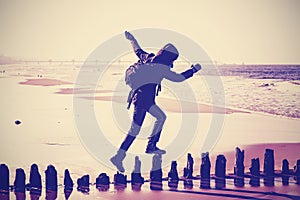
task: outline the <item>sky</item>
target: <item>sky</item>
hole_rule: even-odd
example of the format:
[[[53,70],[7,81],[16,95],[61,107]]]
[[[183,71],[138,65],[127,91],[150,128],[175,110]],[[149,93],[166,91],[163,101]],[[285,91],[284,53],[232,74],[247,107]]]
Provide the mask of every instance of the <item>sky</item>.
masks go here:
[[[267,63],[290,64],[300,64],[300,11],[300,1],[294,0],[218,0],[187,0],[183,1],[179,0],[168,1],[156,0],[147,1],[135,0],[120,1],[98,0],[29,0],[25,1],[11,0],[0,0],[0,55],[3,55],[26,59],[76,59],[84,60],[96,47],[113,36],[128,30],[144,28],[158,28],[172,30],[187,36],[196,42],[205,50],[212,60],[222,63]]]

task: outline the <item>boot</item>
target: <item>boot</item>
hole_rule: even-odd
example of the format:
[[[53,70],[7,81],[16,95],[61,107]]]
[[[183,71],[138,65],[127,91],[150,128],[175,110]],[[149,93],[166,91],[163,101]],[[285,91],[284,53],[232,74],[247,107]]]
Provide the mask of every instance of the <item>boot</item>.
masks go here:
[[[165,154],[166,152],[167,151],[158,148],[155,143],[151,143],[149,142],[146,149],[146,153],[149,154]]]
[[[146,149],[146,153],[151,154],[164,154],[167,152],[164,150],[159,149],[156,145],[159,140],[161,133],[161,131],[156,134],[150,137],[149,138],[148,144]]]
[[[119,149],[117,152],[117,154],[111,158],[110,157],[110,161],[111,161],[113,165],[115,165],[119,172],[120,171],[121,173],[125,172],[125,169],[124,169],[122,161],[123,161],[126,155],[126,151],[122,149]]]

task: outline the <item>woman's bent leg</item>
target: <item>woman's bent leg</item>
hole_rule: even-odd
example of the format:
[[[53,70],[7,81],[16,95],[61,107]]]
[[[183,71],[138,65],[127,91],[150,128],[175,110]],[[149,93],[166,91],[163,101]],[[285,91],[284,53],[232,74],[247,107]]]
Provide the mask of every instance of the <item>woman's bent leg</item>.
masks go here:
[[[163,150],[161,150],[156,147],[157,142],[159,141],[162,129],[166,119],[166,115],[165,114],[157,105],[152,105],[154,106],[151,106],[148,112],[154,117],[156,118],[156,119],[152,133],[150,137],[149,138],[148,147],[147,145],[146,153],[154,153],[163,154],[166,152]]]
[[[139,133],[144,120],[146,114],[146,110],[143,108],[142,108],[135,106],[133,118],[131,127],[126,137],[121,145],[120,149],[127,151],[135,139],[136,137]]]
[[[122,162],[126,156],[126,152],[129,148],[133,142],[136,137],[139,133],[145,117],[146,111],[145,109],[135,106],[132,124],[130,129],[126,137],[122,143],[120,147],[115,156],[114,156],[110,159],[111,161],[117,168],[120,172],[124,172],[125,170],[123,166]]]

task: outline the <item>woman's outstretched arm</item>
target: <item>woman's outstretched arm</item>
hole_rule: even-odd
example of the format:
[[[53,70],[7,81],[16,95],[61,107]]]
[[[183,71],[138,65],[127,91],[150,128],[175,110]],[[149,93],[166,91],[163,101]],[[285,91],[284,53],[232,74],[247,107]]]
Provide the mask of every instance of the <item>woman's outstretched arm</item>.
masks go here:
[[[136,52],[138,49],[142,49],[141,48],[138,43],[134,36],[129,32],[127,31],[125,31],[125,35],[126,39],[128,39],[130,41],[134,51]]]
[[[126,39],[128,39],[131,43],[133,49],[136,55],[142,60],[147,57],[148,53],[142,50],[140,46],[135,38],[130,32],[126,31],[125,30],[125,35]]]
[[[181,73],[177,73],[173,71],[169,70],[169,69],[164,72],[164,78],[165,78],[171,81],[176,82],[181,82],[193,76],[193,74],[197,72],[201,69],[201,65],[199,64],[194,64],[196,65],[192,65],[191,68]]]

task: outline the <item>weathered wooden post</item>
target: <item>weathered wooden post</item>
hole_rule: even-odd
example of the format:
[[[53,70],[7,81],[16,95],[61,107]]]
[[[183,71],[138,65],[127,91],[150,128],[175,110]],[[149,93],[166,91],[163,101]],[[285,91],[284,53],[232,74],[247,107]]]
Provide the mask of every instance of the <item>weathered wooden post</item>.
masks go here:
[[[20,168],[16,169],[16,174],[14,182],[14,192],[16,199],[17,200],[25,200],[26,198],[25,190],[26,180],[26,176],[24,170]],[[0,199],[2,199],[1,196]]]
[[[124,190],[127,186],[127,175],[124,175],[118,172],[116,172],[118,173],[114,175],[114,188],[119,191],[120,191]]]
[[[284,159],[282,162],[282,175],[281,173],[282,177],[282,184],[285,185],[289,185],[289,177],[290,173],[289,168],[289,163],[287,159]]]
[[[24,170],[20,168],[19,168],[17,169],[16,170],[16,174],[14,182],[14,191],[16,192],[25,193],[25,186],[26,176]]]
[[[30,173],[29,184],[26,186],[29,188],[31,197],[36,196],[34,197],[39,198],[39,196],[41,196],[42,189],[42,185],[41,176],[39,172],[38,167],[36,164],[32,164],[31,166]]]
[[[90,183],[89,178],[90,180],[89,175],[86,175],[82,176],[83,177],[77,179],[77,190],[83,193],[88,193],[90,191],[89,184]]]
[[[9,198],[9,170],[7,166],[8,165],[2,164],[0,166],[0,199],[7,200],[9,200],[10,196]]]
[[[251,177],[249,183],[252,186],[260,186],[260,167],[259,158],[255,158],[251,160],[251,165],[250,169]]]
[[[234,173],[236,177],[234,179],[234,185],[238,187],[243,187],[244,185],[244,168],[245,170],[244,163],[244,150],[241,151],[240,148],[236,147],[235,161],[234,172]]]
[[[184,172],[183,176],[186,178],[191,179],[193,178],[193,168],[194,162],[193,158],[190,153],[188,153],[187,158],[187,164],[185,168],[184,167]]]
[[[192,189],[193,187],[193,180],[191,179],[185,179],[184,182],[184,189]]]
[[[117,185],[126,185],[127,183],[127,175],[124,175],[118,172],[116,172],[118,173],[114,175],[114,184]]]
[[[202,153],[201,157],[202,163],[201,161],[200,172],[200,188],[205,189],[210,189],[210,171],[211,165],[209,157],[209,153],[207,151],[206,153]]]
[[[57,177],[57,172],[54,166],[52,165],[48,165],[46,171],[45,170],[46,182],[46,199],[56,199],[57,197],[58,182]]]
[[[131,174],[131,183],[132,189],[138,191],[140,190],[142,185],[144,184],[144,179],[141,175],[141,161],[140,161],[138,156],[136,156],[135,159],[135,163],[133,172]]]
[[[72,179],[71,177],[68,169],[65,169],[64,174],[64,189],[65,199],[69,199],[70,196],[73,190],[73,188],[74,184]]]
[[[168,185],[170,188],[171,189],[177,189],[178,185],[179,179],[177,168],[177,163],[176,161],[172,161],[171,166],[171,168],[169,172],[168,173]]]
[[[162,171],[161,167],[162,161],[162,156],[159,154],[155,154],[152,159],[152,168],[150,172],[150,189],[153,190],[162,190],[163,187],[162,182]]]
[[[184,188],[187,189],[192,189],[193,187],[193,170],[194,160],[191,154],[189,153],[188,152],[187,159],[187,164],[185,168],[184,167],[183,177],[185,178],[184,181]]]
[[[274,186],[274,150],[270,149],[266,149],[265,151],[264,158],[264,185],[267,186]]]
[[[109,176],[105,173],[101,173],[96,179],[96,188],[100,191],[108,191],[110,184],[110,180]]]
[[[215,171],[215,185],[216,189],[221,189],[225,187],[226,187],[226,159],[224,155],[218,155],[216,160]]]
[[[64,189],[67,190],[73,190],[73,188],[74,184],[72,179],[71,177],[68,169],[65,169],[64,174]]]
[[[300,185],[300,159],[298,159],[295,167],[294,168],[294,179],[296,180],[296,184]]]
[[[54,166],[52,165],[48,165],[48,166],[45,172],[46,178],[46,190],[57,191],[58,184],[57,177],[57,172]]]

